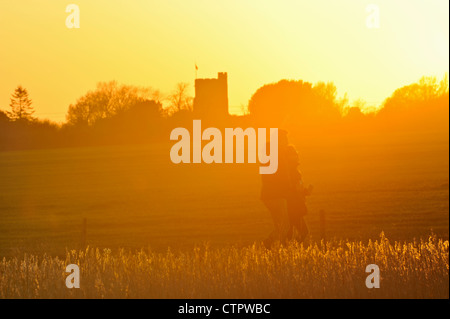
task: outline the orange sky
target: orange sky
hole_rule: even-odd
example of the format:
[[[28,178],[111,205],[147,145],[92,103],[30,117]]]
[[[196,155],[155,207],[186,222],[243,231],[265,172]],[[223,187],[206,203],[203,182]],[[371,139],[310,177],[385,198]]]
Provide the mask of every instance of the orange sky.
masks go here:
[[[370,0],[315,1],[287,0],[169,0],[73,0],[69,1],[51,0],[0,0],[0,109],[9,110],[9,96],[19,83],[28,89],[38,117],[63,121],[69,104],[95,86],[96,82],[114,80],[127,84],[150,86],[168,94],[178,82],[190,82],[192,93],[196,62],[199,66],[198,77],[215,77],[218,71],[228,71],[230,112],[239,112],[241,104],[245,106],[256,89],[265,84],[285,78],[312,81],[334,81],[341,96],[347,91],[351,100],[361,98],[377,106],[398,87],[417,81],[423,75],[443,76],[449,69],[448,57],[449,51],[449,2],[445,0]],[[65,24],[66,16],[65,7],[71,3],[79,4],[81,12],[81,29],[68,29]],[[380,29],[366,28],[366,6],[370,3],[378,4],[380,9]]]

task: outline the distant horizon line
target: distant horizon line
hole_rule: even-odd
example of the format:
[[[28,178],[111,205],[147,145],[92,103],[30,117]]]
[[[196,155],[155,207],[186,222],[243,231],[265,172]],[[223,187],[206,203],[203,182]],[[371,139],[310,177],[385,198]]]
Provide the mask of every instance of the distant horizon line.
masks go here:
[[[381,109],[385,100],[391,96],[397,89],[419,82],[423,77],[434,77],[439,81],[449,77],[450,70],[445,70],[441,78],[437,75],[422,75],[416,80],[402,86],[396,88],[390,93],[392,94],[379,101],[369,101],[360,97],[352,99],[348,99],[350,103],[355,102],[360,100],[367,103],[366,110],[362,109],[362,113],[370,113]],[[35,108],[35,118],[43,121],[47,120],[58,124],[62,124],[66,123],[67,108],[65,112],[36,112]],[[242,110],[242,106],[248,110],[248,102],[251,97],[250,97],[245,105],[233,105],[228,107],[229,115],[241,116],[246,115]],[[274,84],[284,80],[289,81],[301,81],[310,83],[314,85],[321,82],[326,83],[334,83],[334,81],[319,81],[315,82],[303,79],[283,78],[278,80],[269,82],[262,85],[257,90],[265,85]],[[98,81],[95,83],[107,83],[113,81],[115,81],[120,84],[153,89],[153,86],[145,86],[133,84],[130,84],[113,79],[108,81]],[[56,119],[60,116],[52,117],[45,117],[50,114],[64,114],[64,119]],[[194,78],[193,83],[186,82],[195,87],[195,80],[200,79],[210,79],[208,78],[199,78]],[[9,105],[5,108],[0,107],[0,111],[8,112]],[[338,97],[343,97],[349,93],[345,92],[342,94],[338,94]],[[21,86],[26,87],[21,84],[18,84],[14,87]],[[163,103],[163,110],[167,108]],[[154,91],[159,91],[159,89],[154,89]],[[30,97],[33,102],[32,95]]]

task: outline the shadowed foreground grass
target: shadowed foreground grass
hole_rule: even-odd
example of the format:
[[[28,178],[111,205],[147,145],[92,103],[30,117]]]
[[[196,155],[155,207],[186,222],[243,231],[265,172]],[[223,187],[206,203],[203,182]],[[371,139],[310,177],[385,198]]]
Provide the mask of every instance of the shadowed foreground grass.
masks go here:
[[[8,259],[4,258],[0,263],[0,298],[7,298],[449,298],[449,242],[430,236],[428,240],[390,243],[383,233],[378,241],[368,243],[341,241],[311,244],[306,247],[293,243],[286,247],[278,246],[269,250],[257,245],[251,247],[211,249],[206,246],[185,252],[157,253],[143,250],[136,252],[123,250],[114,251],[88,248],[84,251],[68,251],[64,260],[57,257],[25,255]],[[368,264],[376,264],[380,267],[381,285],[380,289],[368,289],[365,285],[366,276],[365,269]],[[79,265],[81,282],[79,289],[68,289],[65,285],[66,275],[65,266],[73,263]]]

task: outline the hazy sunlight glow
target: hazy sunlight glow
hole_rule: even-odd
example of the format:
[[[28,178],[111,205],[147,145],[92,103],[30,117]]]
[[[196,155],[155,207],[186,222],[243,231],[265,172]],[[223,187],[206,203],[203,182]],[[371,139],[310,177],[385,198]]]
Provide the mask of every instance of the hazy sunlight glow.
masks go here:
[[[350,99],[364,98],[370,105],[378,105],[397,88],[418,80],[423,75],[441,76],[448,71],[449,39],[449,1],[401,0],[395,1],[377,0],[380,10],[380,29],[366,28],[366,6],[372,2],[356,0],[330,1],[270,0],[229,0],[225,1],[179,0],[166,1],[122,0],[115,1],[99,0],[76,0],[81,12],[81,29],[68,29],[65,25],[67,3],[53,0],[21,1],[1,1],[0,9],[0,109],[9,110],[9,96],[19,83],[28,89],[38,117],[63,121],[69,105],[100,81],[116,80],[123,83],[147,86],[169,93],[178,82],[190,82],[192,91],[196,62],[199,77],[215,77],[218,71],[228,72],[230,111],[235,113],[245,106],[253,93],[262,85],[284,79],[301,79],[312,82],[333,80],[341,95],[348,91]]]

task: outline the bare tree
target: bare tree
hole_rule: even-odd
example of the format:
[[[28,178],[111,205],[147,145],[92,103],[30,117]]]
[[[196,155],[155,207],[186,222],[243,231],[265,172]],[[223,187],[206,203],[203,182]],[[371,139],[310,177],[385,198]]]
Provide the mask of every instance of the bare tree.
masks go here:
[[[93,91],[90,91],[80,98],[79,98],[75,104],[69,106],[67,117],[68,124],[78,124],[93,125],[97,120],[102,119],[109,118],[117,114],[128,110],[129,108],[146,100],[151,93],[151,89],[125,85],[120,85],[114,81],[109,82],[102,82],[97,84],[97,88]]]
[[[173,92],[168,98],[170,111],[173,113],[178,112],[182,110],[192,110],[193,97],[192,99],[192,97],[188,95],[188,91],[189,85],[190,84],[181,82],[177,84],[176,88]]]

